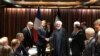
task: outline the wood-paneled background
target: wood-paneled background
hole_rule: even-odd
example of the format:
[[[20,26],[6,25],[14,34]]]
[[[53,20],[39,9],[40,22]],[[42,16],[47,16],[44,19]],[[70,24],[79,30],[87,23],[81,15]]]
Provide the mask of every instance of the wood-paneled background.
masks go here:
[[[0,11],[0,37],[4,36],[8,36],[9,38],[10,39],[14,38],[17,32],[21,32],[24,27],[25,27],[27,22],[29,21],[33,21],[33,23],[36,15],[37,9],[38,8],[1,8]],[[85,21],[87,22],[87,25],[93,27],[93,23],[95,20],[100,18],[100,9],[60,9],[61,17],[62,23],[63,21],[63,26],[67,31],[68,32],[68,36],[70,36],[73,29],[73,22],[79,20],[80,22]],[[57,14],[57,9],[40,9],[41,11],[42,19],[44,19],[52,23],[52,25],[53,25],[55,18]]]

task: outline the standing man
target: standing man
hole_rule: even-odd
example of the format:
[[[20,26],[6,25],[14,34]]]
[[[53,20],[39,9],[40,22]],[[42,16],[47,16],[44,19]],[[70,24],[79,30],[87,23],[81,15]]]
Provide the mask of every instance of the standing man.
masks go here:
[[[93,47],[94,47],[94,56],[100,56],[100,19],[98,19],[94,22],[94,26],[96,33],[94,37],[96,39],[95,43]]]
[[[94,53],[93,48],[95,41],[94,37],[95,33],[94,29],[90,27],[85,29],[86,39],[84,42],[85,42],[85,48],[82,53],[82,56],[93,56],[93,51]]]
[[[100,31],[98,31],[97,38],[98,36],[95,46],[94,56],[100,56]]]
[[[24,42],[23,42],[25,47],[27,48],[31,48],[32,47],[34,43],[32,33],[33,33],[32,30],[33,26],[33,22],[29,21],[27,24],[27,26],[23,29],[23,33],[25,38],[24,37]]]
[[[67,34],[64,28],[62,28],[62,22],[60,21],[56,21],[55,24],[55,28],[56,28],[53,33],[51,37],[50,36],[51,49],[52,47],[51,51],[52,49],[51,53],[52,51],[52,56],[69,56],[69,50],[68,39]]]
[[[45,56],[46,42],[47,44],[46,37],[46,22],[47,21],[43,20],[41,21],[41,25],[38,29],[38,36],[39,34],[37,45],[38,56],[42,56],[40,55]]]
[[[74,29],[71,36],[72,37],[72,41],[70,45],[72,52],[72,56],[81,56],[83,50],[85,46],[84,44],[85,36],[85,35],[81,29],[80,24],[80,22],[79,21],[75,21],[74,24]]]

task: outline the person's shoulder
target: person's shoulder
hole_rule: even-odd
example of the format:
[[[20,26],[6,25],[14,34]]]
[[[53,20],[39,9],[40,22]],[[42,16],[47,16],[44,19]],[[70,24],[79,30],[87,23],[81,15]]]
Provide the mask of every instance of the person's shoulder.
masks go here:
[[[38,27],[38,29],[41,29],[43,27]]]
[[[79,32],[80,35],[84,35],[84,33],[81,29]]]
[[[93,37],[91,40],[92,43],[95,43],[96,42],[96,38]]]
[[[66,31],[66,29],[64,28],[60,28],[64,31]]]
[[[65,28],[61,28],[61,30],[65,30]]]
[[[37,30],[40,30],[41,28],[42,27],[38,27]]]
[[[42,28],[43,27],[38,27],[38,30],[41,30]]]
[[[27,30],[29,28],[26,27],[22,30]]]

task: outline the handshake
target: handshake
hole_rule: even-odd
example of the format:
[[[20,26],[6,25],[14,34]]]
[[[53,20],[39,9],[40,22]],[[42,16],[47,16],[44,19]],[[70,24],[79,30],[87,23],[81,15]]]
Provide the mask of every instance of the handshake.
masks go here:
[[[44,39],[48,42],[50,39],[51,38],[46,38]]]

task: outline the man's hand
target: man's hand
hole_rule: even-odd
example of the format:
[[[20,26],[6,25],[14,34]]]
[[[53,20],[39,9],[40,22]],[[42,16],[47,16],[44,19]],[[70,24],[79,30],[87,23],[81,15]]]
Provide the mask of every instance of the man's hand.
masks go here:
[[[45,39],[48,43],[49,39],[49,38],[45,38]]]

